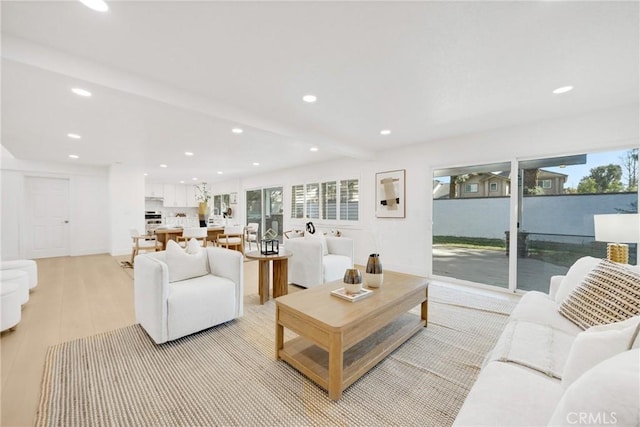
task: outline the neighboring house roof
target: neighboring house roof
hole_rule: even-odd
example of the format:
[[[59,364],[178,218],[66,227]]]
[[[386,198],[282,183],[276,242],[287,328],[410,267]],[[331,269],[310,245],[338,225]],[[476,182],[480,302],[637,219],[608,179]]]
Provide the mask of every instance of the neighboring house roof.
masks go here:
[[[568,177],[568,175],[566,174],[556,172],[542,169],[540,169],[538,174],[538,178],[543,177],[551,177],[555,176],[564,177]]]
[[[498,173],[494,173],[478,174],[481,175],[485,175],[481,177],[480,181],[486,181],[490,179],[499,179],[505,181],[509,181],[509,172],[507,171],[503,171]]]

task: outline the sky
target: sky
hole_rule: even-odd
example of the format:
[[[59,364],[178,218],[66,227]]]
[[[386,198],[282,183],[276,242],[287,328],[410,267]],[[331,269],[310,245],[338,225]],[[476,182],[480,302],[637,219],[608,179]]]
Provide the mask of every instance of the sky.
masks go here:
[[[602,166],[610,164],[622,165],[622,161],[621,159],[627,150],[622,150],[620,151],[613,151],[587,154],[587,163],[583,165],[571,165],[564,168],[554,167],[545,168],[543,169],[568,175],[567,181],[564,188],[576,188],[581,179],[590,174],[590,169],[598,166]],[[627,185],[627,182],[623,171],[623,184]]]

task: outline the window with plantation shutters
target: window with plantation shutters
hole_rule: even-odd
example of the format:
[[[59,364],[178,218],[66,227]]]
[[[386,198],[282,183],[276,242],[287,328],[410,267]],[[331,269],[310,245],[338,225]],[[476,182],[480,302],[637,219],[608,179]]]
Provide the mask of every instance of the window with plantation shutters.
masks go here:
[[[340,180],[340,220],[358,221],[359,213],[359,184],[358,180]]]
[[[306,211],[306,217],[313,219],[320,219],[319,213],[320,214],[319,204],[320,196],[319,198],[320,186],[316,183],[311,184],[307,184],[306,187],[305,197]]]
[[[291,218],[304,218],[304,202],[305,198],[304,189],[304,185],[292,185],[291,210]]]
[[[303,218],[316,219],[330,221],[357,221],[359,218],[359,182],[356,178],[351,180],[331,181],[319,183],[300,184],[292,186],[291,218]]]
[[[337,184],[335,180],[331,182],[326,182],[321,184],[322,215],[322,219],[331,220],[337,219]]]

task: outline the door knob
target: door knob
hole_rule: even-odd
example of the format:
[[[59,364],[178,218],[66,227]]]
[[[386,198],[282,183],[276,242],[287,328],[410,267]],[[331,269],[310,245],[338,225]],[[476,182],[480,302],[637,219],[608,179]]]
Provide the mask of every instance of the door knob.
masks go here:
[[[69,220],[65,220],[64,223],[67,224],[69,223]]]

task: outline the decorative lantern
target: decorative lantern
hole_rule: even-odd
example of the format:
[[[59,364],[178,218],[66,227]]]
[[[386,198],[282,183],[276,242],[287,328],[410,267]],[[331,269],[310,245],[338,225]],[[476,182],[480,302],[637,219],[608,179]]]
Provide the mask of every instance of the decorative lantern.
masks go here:
[[[260,242],[260,250],[261,254],[266,255],[271,255],[278,254],[279,252],[279,241],[276,239],[261,239]]]

